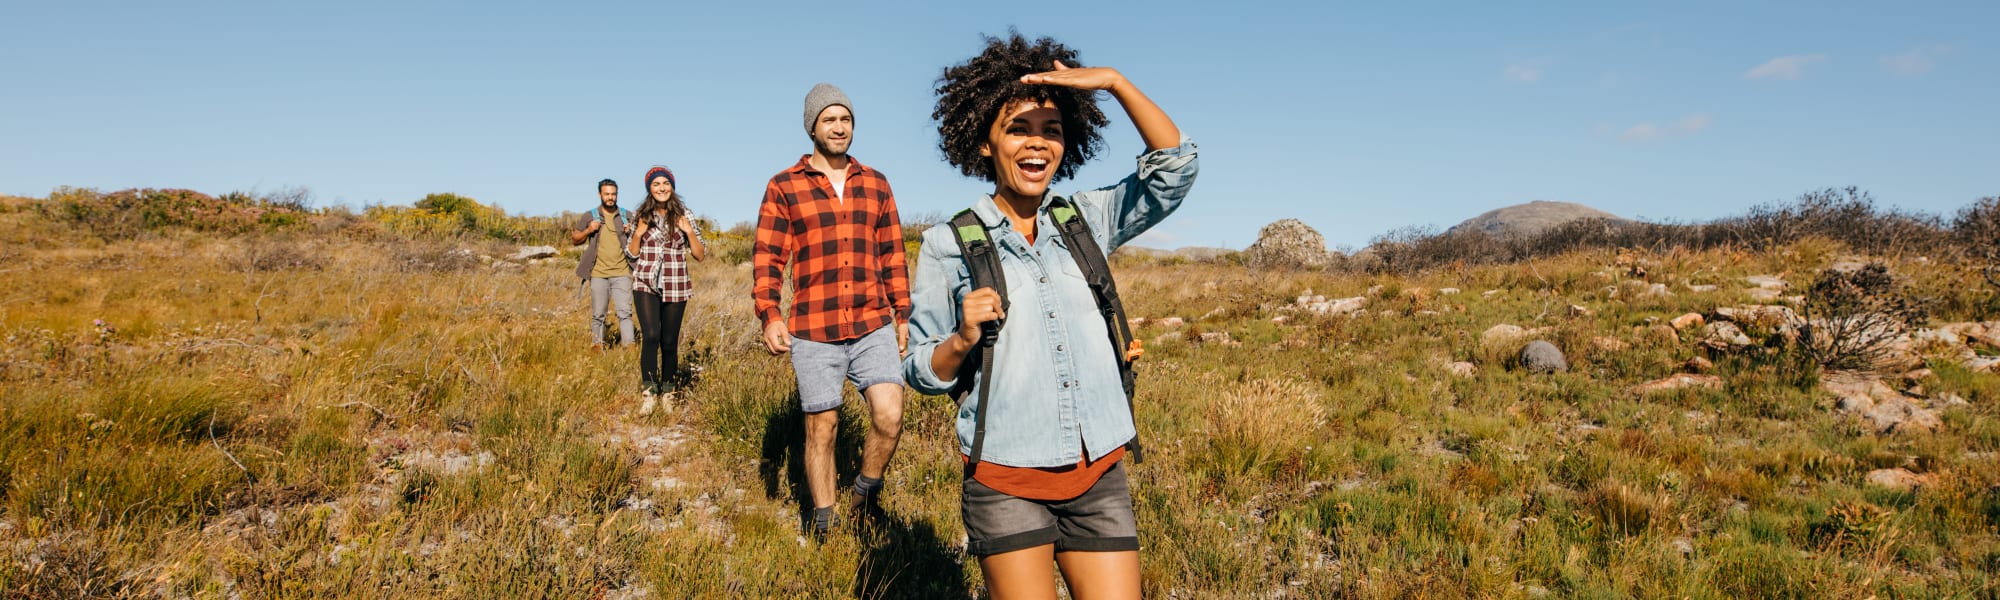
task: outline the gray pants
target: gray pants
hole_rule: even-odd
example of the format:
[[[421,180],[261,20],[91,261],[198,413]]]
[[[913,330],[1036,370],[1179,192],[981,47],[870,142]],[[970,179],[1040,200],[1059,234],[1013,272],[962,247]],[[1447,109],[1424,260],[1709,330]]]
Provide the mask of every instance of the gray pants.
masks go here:
[[[592,296],[592,317],[590,330],[594,344],[604,344],[607,302],[615,303],[620,332],[620,343],[625,344],[634,343],[636,339],[634,332],[632,294],[632,278],[628,276],[607,278],[590,278],[590,285]]]

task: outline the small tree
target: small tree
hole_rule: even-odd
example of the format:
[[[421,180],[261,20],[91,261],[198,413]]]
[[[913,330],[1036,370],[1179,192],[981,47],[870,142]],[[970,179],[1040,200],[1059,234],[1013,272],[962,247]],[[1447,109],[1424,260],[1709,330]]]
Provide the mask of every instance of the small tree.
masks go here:
[[[1878,262],[1853,271],[1826,270],[1806,293],[1803,314],[1806,323],[1800,329],[1800,349],[1818,365],[1828,369],[1859,369],[1873,365],[1893,351],[1896,340],[1925,318],[1924,311],[1904,295],[1885,267]]]

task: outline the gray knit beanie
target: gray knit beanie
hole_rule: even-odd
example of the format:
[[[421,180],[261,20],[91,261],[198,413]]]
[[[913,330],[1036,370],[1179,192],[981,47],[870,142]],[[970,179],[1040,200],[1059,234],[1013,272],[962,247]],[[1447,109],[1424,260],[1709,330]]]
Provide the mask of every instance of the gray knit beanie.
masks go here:
[[[814,130],[814,124],[820,114],[827,108],[833,105],[840,105],[846,107],[852,113],[853,107],[847,96],[838,88],[828,83],[819,83],[812,88],[805,98],[804,105],[804,129],[809,133]]]

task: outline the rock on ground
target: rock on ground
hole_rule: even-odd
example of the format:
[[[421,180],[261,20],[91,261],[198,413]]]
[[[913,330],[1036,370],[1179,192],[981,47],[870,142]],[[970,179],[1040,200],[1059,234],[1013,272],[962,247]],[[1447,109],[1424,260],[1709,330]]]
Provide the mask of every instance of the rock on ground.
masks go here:
[[[1523,368],[1531,373],[1543,374],[1547,373],[1566,372],[1570,370],[1565,357],[1559,348],[1546,340],[1536,340],[1526,345],[1523,349],[1520,356],[1520,363]]]

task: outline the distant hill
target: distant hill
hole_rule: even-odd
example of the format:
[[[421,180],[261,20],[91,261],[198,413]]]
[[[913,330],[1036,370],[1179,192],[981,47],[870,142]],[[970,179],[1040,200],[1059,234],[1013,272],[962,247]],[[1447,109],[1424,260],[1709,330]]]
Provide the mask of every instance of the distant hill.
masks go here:
[[[1531,235],[1552,227],[1576,220],[1598,218],[1619,221],[1627,220],[1613,214],[1582,204],[1554,201],[1534,201],[1488,211],[1452,227],[1449,231],[1479,230],[1495,236]]]

